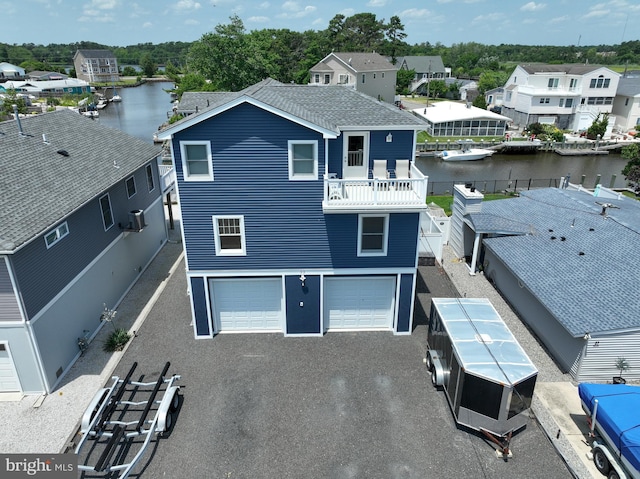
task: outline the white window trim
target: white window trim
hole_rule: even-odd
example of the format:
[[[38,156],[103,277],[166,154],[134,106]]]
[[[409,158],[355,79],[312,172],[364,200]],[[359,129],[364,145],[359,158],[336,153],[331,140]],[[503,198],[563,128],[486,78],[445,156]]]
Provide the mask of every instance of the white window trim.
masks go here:
[[[289,180],[294,181],[303,181],[318,180],[318,144],[317,140],[288,140],[288,162]],[[293,146],[298,144],[311,144],[313,147],[313,160],[314,162],[313,173],[309,174],[294,174],[293,163],[294,163],[293,152]]]
[[[246,256],[246,244],[245,237],[244,216],[240,215],[219,215],[212,217],[216,256]],[[221,248],[218,224],[218,219],[239,219],[240,232],[241,238],[241,249],[229,250],[231,249],[224,250]]]
[[[156,181],[154,177],[152,164],[148,164],[145,169],[145,174],[148,188],[148,192],[151,192],[155,190],[156,186]],[[152,183],[150,186],[149,182],[150,178]],[[150,172],[150,177],[149,175]]]
[[[389,214],[362,214],[358,216],[358,239],[357,256],[361,257],[376,256],[387,256],[388,245],[389,221]],[[362,219],[366,217],[380,217],[384,218],[383,247],[383,251],[362,251],[362,231],[363,223]]]
[[[57,243],[69,234],[69,230],[68,223],[65,221],[52,230],[46,233],[44,236],[45,243],[48,249]],[[56,237],[50,242],[46,239],[50,234],[55,233]]]
[[[192,181],[213,181],[214,179],[212,160],[211,145],[210,141],[180,141],[181,161],[184,180],[185,182]],[[185,146],[189,145],[205,145],[207,150],[208,170],[208,175],[187,175],[188,171],[186,157],[186,151]]]
[[[125,188],[127,192],[128,199],[129,199],[136,195],[137,191],[137,186],[135,181],[135,177],[132,175],[125,180]],[[129,194],[129,190],[128,183],[131,179],[133,182],[133,194]]]
[[[115,221],[114,217],[109,193],[105,193],[107,194],[101,196],[99,199],[99,203],[100,211],[104,229],[107,231],[112,227],[114,226]],[[111,218],[111,225],[107,226],[105,223],[104,218],[104,211],[102,207],[102,199],[106,196],[109,203],[109,210]]]

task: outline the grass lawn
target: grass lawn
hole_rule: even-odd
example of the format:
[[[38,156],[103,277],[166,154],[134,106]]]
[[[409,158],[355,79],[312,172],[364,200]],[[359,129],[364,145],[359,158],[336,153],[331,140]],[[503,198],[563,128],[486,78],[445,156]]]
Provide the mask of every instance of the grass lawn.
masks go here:
[[[432,203],[432,202],[436,204],[442,208],[449,217],[452,213],[451,208],[453,201],[453,195],[434,195],[432,196],[428,196],[426,200],[427,204]],[[484,194],[484,201],[500,200],[501,199],[513,198],[513,195],[495,194]]]

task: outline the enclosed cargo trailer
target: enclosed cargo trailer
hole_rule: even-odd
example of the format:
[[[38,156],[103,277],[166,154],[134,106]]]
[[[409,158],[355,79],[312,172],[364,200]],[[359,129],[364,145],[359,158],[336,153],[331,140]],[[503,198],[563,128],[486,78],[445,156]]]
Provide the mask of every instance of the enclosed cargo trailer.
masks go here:
[[[527,423],[538,371],[488,299],[482,298],[433,298],[430,313],[425,363],[430,372],[433,385],[443,389],[457,423],[483,433],[502,448],[502,452],[508,454],[508,442],[513,432],[524,427]]]

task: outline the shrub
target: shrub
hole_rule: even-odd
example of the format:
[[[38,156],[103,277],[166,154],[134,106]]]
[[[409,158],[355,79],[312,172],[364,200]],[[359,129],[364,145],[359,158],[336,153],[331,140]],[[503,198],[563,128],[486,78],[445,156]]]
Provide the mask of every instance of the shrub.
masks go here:
[[[122,351],[130,338],[130,334],[124,329],[120,328],[113,331],[109,336],[105,342],[103,347],[104,351],[109,352]]]

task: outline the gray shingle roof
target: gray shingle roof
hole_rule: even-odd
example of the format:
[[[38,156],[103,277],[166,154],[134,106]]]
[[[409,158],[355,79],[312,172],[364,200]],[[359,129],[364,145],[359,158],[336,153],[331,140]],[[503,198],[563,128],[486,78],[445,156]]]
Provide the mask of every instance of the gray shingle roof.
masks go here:
[[[497,255],[525,286],[557,319],[562,326],[575,337],[581,337],[587,332],[593,333],[634,329],[640,329],[640,297],[637,293],[640,276],[637,260],[640,249],[640,203],[631,199],[605,199],[620,209],[609,208],[607,218],[601,215],[602,206],[596,203],[599,199],[587,193],[549,188],[524,192],[519,198],[483,203],[481,215],[470,214],[472,221],[487,215],[527,224],[530,233],[524,235],[488,238],[483,241],[486,247]]]
[[[219,102],[230,96],[230,92],[184,92],[178,104],[177,112],[183,114],[189,114],[208,108],[211,104]]]
[[[625,96],[632,97],[640,95],[640,78],[620,78],[616,94]]]
[[[150,160],[158,156],[160,148],[103,125],[69,110],[60,110],[53,112],[21,119],[22,129],[26,136],[20,135],[18,124],[15,120],[0,123],[0,190],[3,196],[0,206],[0,251],[12,251],[50,228],[73,211],[102,193],[116,183],[123,180]],[[59,155],[58,150],[65,150],[69,156]],[[42,139],[45,134],[48,145]]]
[[[242,91],[214,97],[210,96],[210,106],[200,112],[196,116],[192,115],[165,128],[159,135],[165,132],[169,134],[179,131],[186,123],[191,124],[195,118],[207,119],[215,110],[230,102],[243,98],[256,100],[287,115],[291,115],[337,134],[347,128],[392,128],[421,129],[426,127],[426,122],[413,114],[354,90],[343,86],[321,85],[300,85],[284,84],[271,79],[267,79]]]
[[[408,70],[415,70],[416,73],[427,73],[430,71],[433,73],[438,73],[445,72],[445,68],[441,56],[406,56],[397,60],[399,65],[405,62]]]
[[[311,68],[310,71],[332,71],[333,69],[328,66],[327,60],[332,57],[339,60],[347,67],[358,73],[363,72],[394,71],[398,69],[388,59],[377,53],[373,52],[333,52],[326,57]]]

